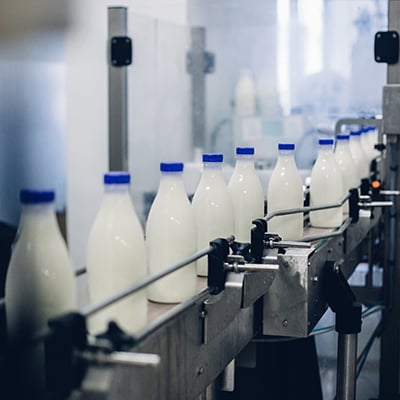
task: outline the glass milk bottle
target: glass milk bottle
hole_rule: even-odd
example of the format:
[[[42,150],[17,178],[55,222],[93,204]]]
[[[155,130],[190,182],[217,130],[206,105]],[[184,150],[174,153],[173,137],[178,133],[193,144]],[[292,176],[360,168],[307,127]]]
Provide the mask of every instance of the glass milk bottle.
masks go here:
[[[333,153],[333,149],[334,139],[319,139],[319,151],[317,159],[311,171],[310,196],[310,205],[315,206],[326,205],[339,202],[342,198],[344,192],[342,174],[338,166]],[[323,228],[332,228],[340,226],[343,220],[343,211],[342,207],[310,212],[310,221],[312,226]]]
[[[146,228],[146,242],[148,254],[149,270],[150,275],[157,273],[195,253],[197,247],[194,212],[186,194],[182,175],[183,169],[183,163],[160,163],[161,178],[158,191],[149,213]],[[148,288],[148,298],[153,301],[164,303],[176,303],[185,301],[196,294],[197,277],[196,270],[196,264],[192,263],[157,281]]]
[[[235,90],[235,112],[237,116],[245,117],[252,116],[256,115],[256,90],[254,81],[251,75],[250,70],[246,69],[240,70],[240,77],[236,85]]]
[[[350,131],[350,150],[353,160],[358,172],[359,181],[360,180],[369,176],[369,162],[368,158],[363,149],[361,143],[361,134],[362,134],[360,130],[356,131]]]
[[[5,289],[6,312],[9,344],[13,346],[20,341],[29,341],[33,335],[45,329],[49,319],[77,308],[75,278],[66,245],[59,230],[54,209],[55,191],[22,190],[19,195],[22,206],[20,222],[16,241],[9,265]],[[22,369],[19,373],[22,380],[30,386],[34,386],[40,389],[44,384],[44,350],[42,342],[25,353]]]
[[[234,215],[233,206],[229,191],[223,177],[222,170],[223,154],[203,154],[203,172],[200,181],[193,198],[192,205],[194,209],[197,232],[197,249],[200,250],[209,246],[209,242],[217,238],[225,238],[233,234],[234,228]],[[207,257],[203,257],[197,261],[197,273],[201,276],[207,276],[208,270]]]
[[[334,154],[337,164],[342,174],[343,184],[344,189],[343,196],[348,193],[351,188],[357,187],[360,183],[357,172],[357,170],[350,152],[349,141],[349,135],[340,134],[336,136],[336,146]],[[346,215],[349,213],[349,206],[348,201],[344,204],[343,211]]]
[[[125,289],[146,276],[147,268],[146,254],[143,231],[133,206],[129,192],[130,174],[126,172],[109,172],[104,175],[104,194],[101,204],[90,233],[87,247],[86,260],[89,295],[91,303],[95,304]],[[109,321],[113,320],[124,330],[129,333],[133,333],[144,327],[147,322],[147,300],[145,290],[143,290],[115,303],[89,318],[89,330],[93,333],[106,331]]]
[[[295,162],[294,155],[295,145],[290,143],[280,143],[278,146],[279,153],[276,165],[270,178],[268,187],[267,204],[268,214],[273,212],[286,209],[299,208],[303,207],[304,202],[302,181]],[[277,233],[285,240],[297,240],[303,238],[303,213],[275,217],[268,221],[268,231]]]
[[[228,187],[232,199],[234,211],[234,232],[235,240],[239,242],[250,242],[250,235],[253,220],[264,216],[264,196],[261,183],[255,169],[254,162],[254,147],[236,147],[237,161],[233,173],[229,182]]]

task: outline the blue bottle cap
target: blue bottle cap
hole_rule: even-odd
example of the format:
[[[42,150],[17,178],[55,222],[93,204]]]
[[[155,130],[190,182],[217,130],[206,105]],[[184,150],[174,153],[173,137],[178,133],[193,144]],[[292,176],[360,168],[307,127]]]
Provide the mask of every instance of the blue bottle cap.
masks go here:
[[[128,172],[120,171],[112,171],[114,172],[109,172],[104,174],[104,184],[129,184],[130,182],[130,175]]]
[[[52,190],[38,190],[22,189],[20,192],[20,202],[24,204],[33,204],[53,202],[55,198],[55,192]]]
[[[160,165],[160,171],[165,172],[182,172],[184,167],[184,164],[180,162],[172,163],[165,162],[161,162]]]
[[[254,147],[236,147],[236,154],[239,155],[254,155],[255,151]]]
[[[223,162],[223,154],[215,153],[211,154],[203,154],[202,159],[203,162],[214,162],[218,163]]]
[[[338,134],[336,137],[337,140],[349,140],[350,136],[347,134]]]
[[[319,139],[319,145],[333,145],[334,143],[334,139],[330,138],[322,138],[324,139]]]
[[[362,132],[360,131],[362,130],[358,130],[354,131],[351,131],[350,134],[352,136],[360,136]]]
[[[278,146],[278,150],[293,150],[295,149],[295,145],[292,143],[279,143]]]

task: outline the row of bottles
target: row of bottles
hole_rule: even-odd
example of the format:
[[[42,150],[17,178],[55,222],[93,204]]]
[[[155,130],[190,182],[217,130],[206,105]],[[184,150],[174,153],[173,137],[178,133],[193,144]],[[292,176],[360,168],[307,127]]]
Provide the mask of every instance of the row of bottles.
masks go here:
[[[264,199],[262,187],[254,168],[254,148],[237,148],[237,162],[228,186],[222,175],[223,154],[203,154],[204,170],[191,205],[187,197],[182,178],[183,163],[160,163],[161,177],[159,189],[148,217],[145,236],[134,209],[129,192],[130,176],[127,172],[115,172],[104,174],[105,191],[103,199],[88,239],[86,264],[91,303],[96,303],[121,290],[149,274],[153,274],[207,246],[210,240],[234,234],[237,241],[248,243],[253,220],[264,216]],[[21,191],[22,211],[18,237],[10,264],[6,287],[7,317],[9,329],[18,337],[23,332],[38,331],[49,317],[76,307],[75,284],[66,247],[59,232],[54,214],[54,191]],[[126,331],[133,332],[145,326],[147,319],[147,298],[159,302],[181,302],[196,293],[196,275],[207,275],[207,261],[205,257],[195,262],[153,284],[150,288],[115,304],[89,319],[94,332],[105,329],[107,321],[114,318]],[[352,140],[361,147],[358,134],[338,135],[336,149],[333,154],[333,139],[321,139],[319,155],[311,174],[310,197],[311,205],[327,204],[339,201],[348,190],[358,184],[360,177],[365,177],[368,172],[355,167],[357,158],[351,147]],[[285,209],[300,208],[303,204],[303,191],[302,182],[294,160],[294,144],[282,143],[278,146],[279,156],[268,186],[268,213]],[[272,218],[268,223],[268,230],[279,234],[285,240],[300,240],[303,235],[303,213]],[[310,212],[311,225],[319,227],[338,227],[343,219],[342,208]],[[47,310],[40,316],[31,312],[30,304],[40,304],[39,310]],[[24,287],[25,296],[20,298],[20,287]]]

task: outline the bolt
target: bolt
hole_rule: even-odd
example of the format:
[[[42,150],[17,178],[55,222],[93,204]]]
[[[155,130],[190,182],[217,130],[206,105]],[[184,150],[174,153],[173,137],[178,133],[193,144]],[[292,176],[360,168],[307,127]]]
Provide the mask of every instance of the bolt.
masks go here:
[[[377,34],[377,38],[380,39],[381,38],[381,34]]]
[[[318,281],[318,276],[314,275],[316,276],[312,277],[312,282],[314,286],[317,285]]]
[[[392,35],[393,38],[396,38],[397,36],[396,32],[395,34],[394,32]]]
[[[382,57],[378,56],[376,58],[378,61],[382,59],[380,58]]]
[[[199,376],[203,374],[204,372],[204,368],[203,367],[199,367],[197,370],[197,375]]]
[[[116,60],[112,60],[112,62],[114,65],[118,63],[117,62]]]
[[[129,64],[130,60],[128,59],[126,59],[125,62],[127,64]]]
[[[113,44],[116,44],[117,42],[116,38],[115,40],[114,38],[112,41]]]
[[[200,312],[200,317],[204,319],[206,317],[207,313],[207,311],[203,310]]]
[[[309,261],[308,260],[307,266],[310,267],[311,266],[311,262]]]
[[[283,320],[282,325],[285,329],[288,325],[288,320],[284,319],[286,320]]]

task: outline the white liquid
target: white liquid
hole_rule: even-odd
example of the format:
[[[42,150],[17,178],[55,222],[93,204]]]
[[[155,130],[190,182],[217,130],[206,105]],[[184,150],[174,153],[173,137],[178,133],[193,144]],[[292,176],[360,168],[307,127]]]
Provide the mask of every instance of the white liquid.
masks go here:
[[[357,170],[350,152],[349,144],[349,140],[343,140],[341,139],[337,141],[335,152],[334,155],[338,166],[342,174],[344,193],[343,191],[343,196],[348,193],[349,190],[358,186],[360,182],[358,177]],[[343,207],[343,213],[348,214],[349,212],[349,205],[347,200]]]
[[[359,180],[368,177],[369,173],[369,161],[367,156],[363,150],[361,145],[361,141],[360,136],[356,136],[350,135],[350,150],[354,163],[356,166],[358,173]]]
[[[313,206],[325,205],[338,202],[343,196],[343,181],[341,172],[336,162],[332,151],[329,146],[321,146],[318,157],[314,165],[311,173],[310,194],[310,205]],[[342,207],[310,212],[310,220],[312,227],[331,228],[340,226],[343,220],[343,212]]]
[[[8,339],[12,343],[21,339],[26,340],[46,328],[49,319],[73,310],[77,307],[75,280],[72,267],[66,246],[58,227],[52,203],[42,203],[33,205],[23,205],[17,241],[11,258],[6,281],[5,294],[7,317]],[[24,373],[28,374],[34,385],[40,388],[44,383],[44,352],[41,344],[34,347],[26,356]]]
[[[293,151],[289,151],[281,150],[275,167],[270,179],[268,187],[267,205],[268,209],[268,214],[280,210],[303,207],[303,192],[302,181],[294,160]],[[268,221],[268,231],[277,233],[285,240],[297,240],[303,238],[303,213],[290,215],[275,217]]]
[[[209,246],[209,242],[217,238],[225,238],[233,234],[234,228],[234,213],[229,191],[223,178],[220,163],[205,163],[203,173],[198,187],[193,198],[192,204],[194,209],[197,231],[197,249],[200,250]],[[197,261],[197,273],[201,276],[207,276],[208,270],[207,257],[203,257]]]
[[[128,185],[106,185],[106,191],[99,211],[97,215],[89,236],[86,261],[89,293],[91,303],[95,304],[124,289],[146,276],[147,266],[143,232],[129,195]],[[92,333],[98,333],[106,330],[109,321],[113,320],[124,330],[129,333],[133,333],[144,327],[147,322],[147,301],[145,291],[143,290],[116,303],[89,318],[89,328]]]
[[[252,155],[238,155],[234,171],[229,182],[228,188],[232,199],[234,211],[234,232],[235,240],[239,242],[250,242],[250,235],[253,220],[264,216],[264,197],[263,190],[255,169]]]
[[[235,111],[238,116],[254,116],[256,112],[256,91],[255,84],[251,76],[250,71],[246,70],[242,70],[240,77],[235,89]]]
[[[185,191],[182,173],[163,172],[159,189],[149,213],[146,229],[146,241],[148,253],[149,269],[150,274],[157,273],[195,253],[197,248],[194,213]],[[148,298],[153,301],[165,303],[176,303],[184,301],[196,294],[197,275],[196,270],[196,264],[192,263],[157,281],[148,288]]]

